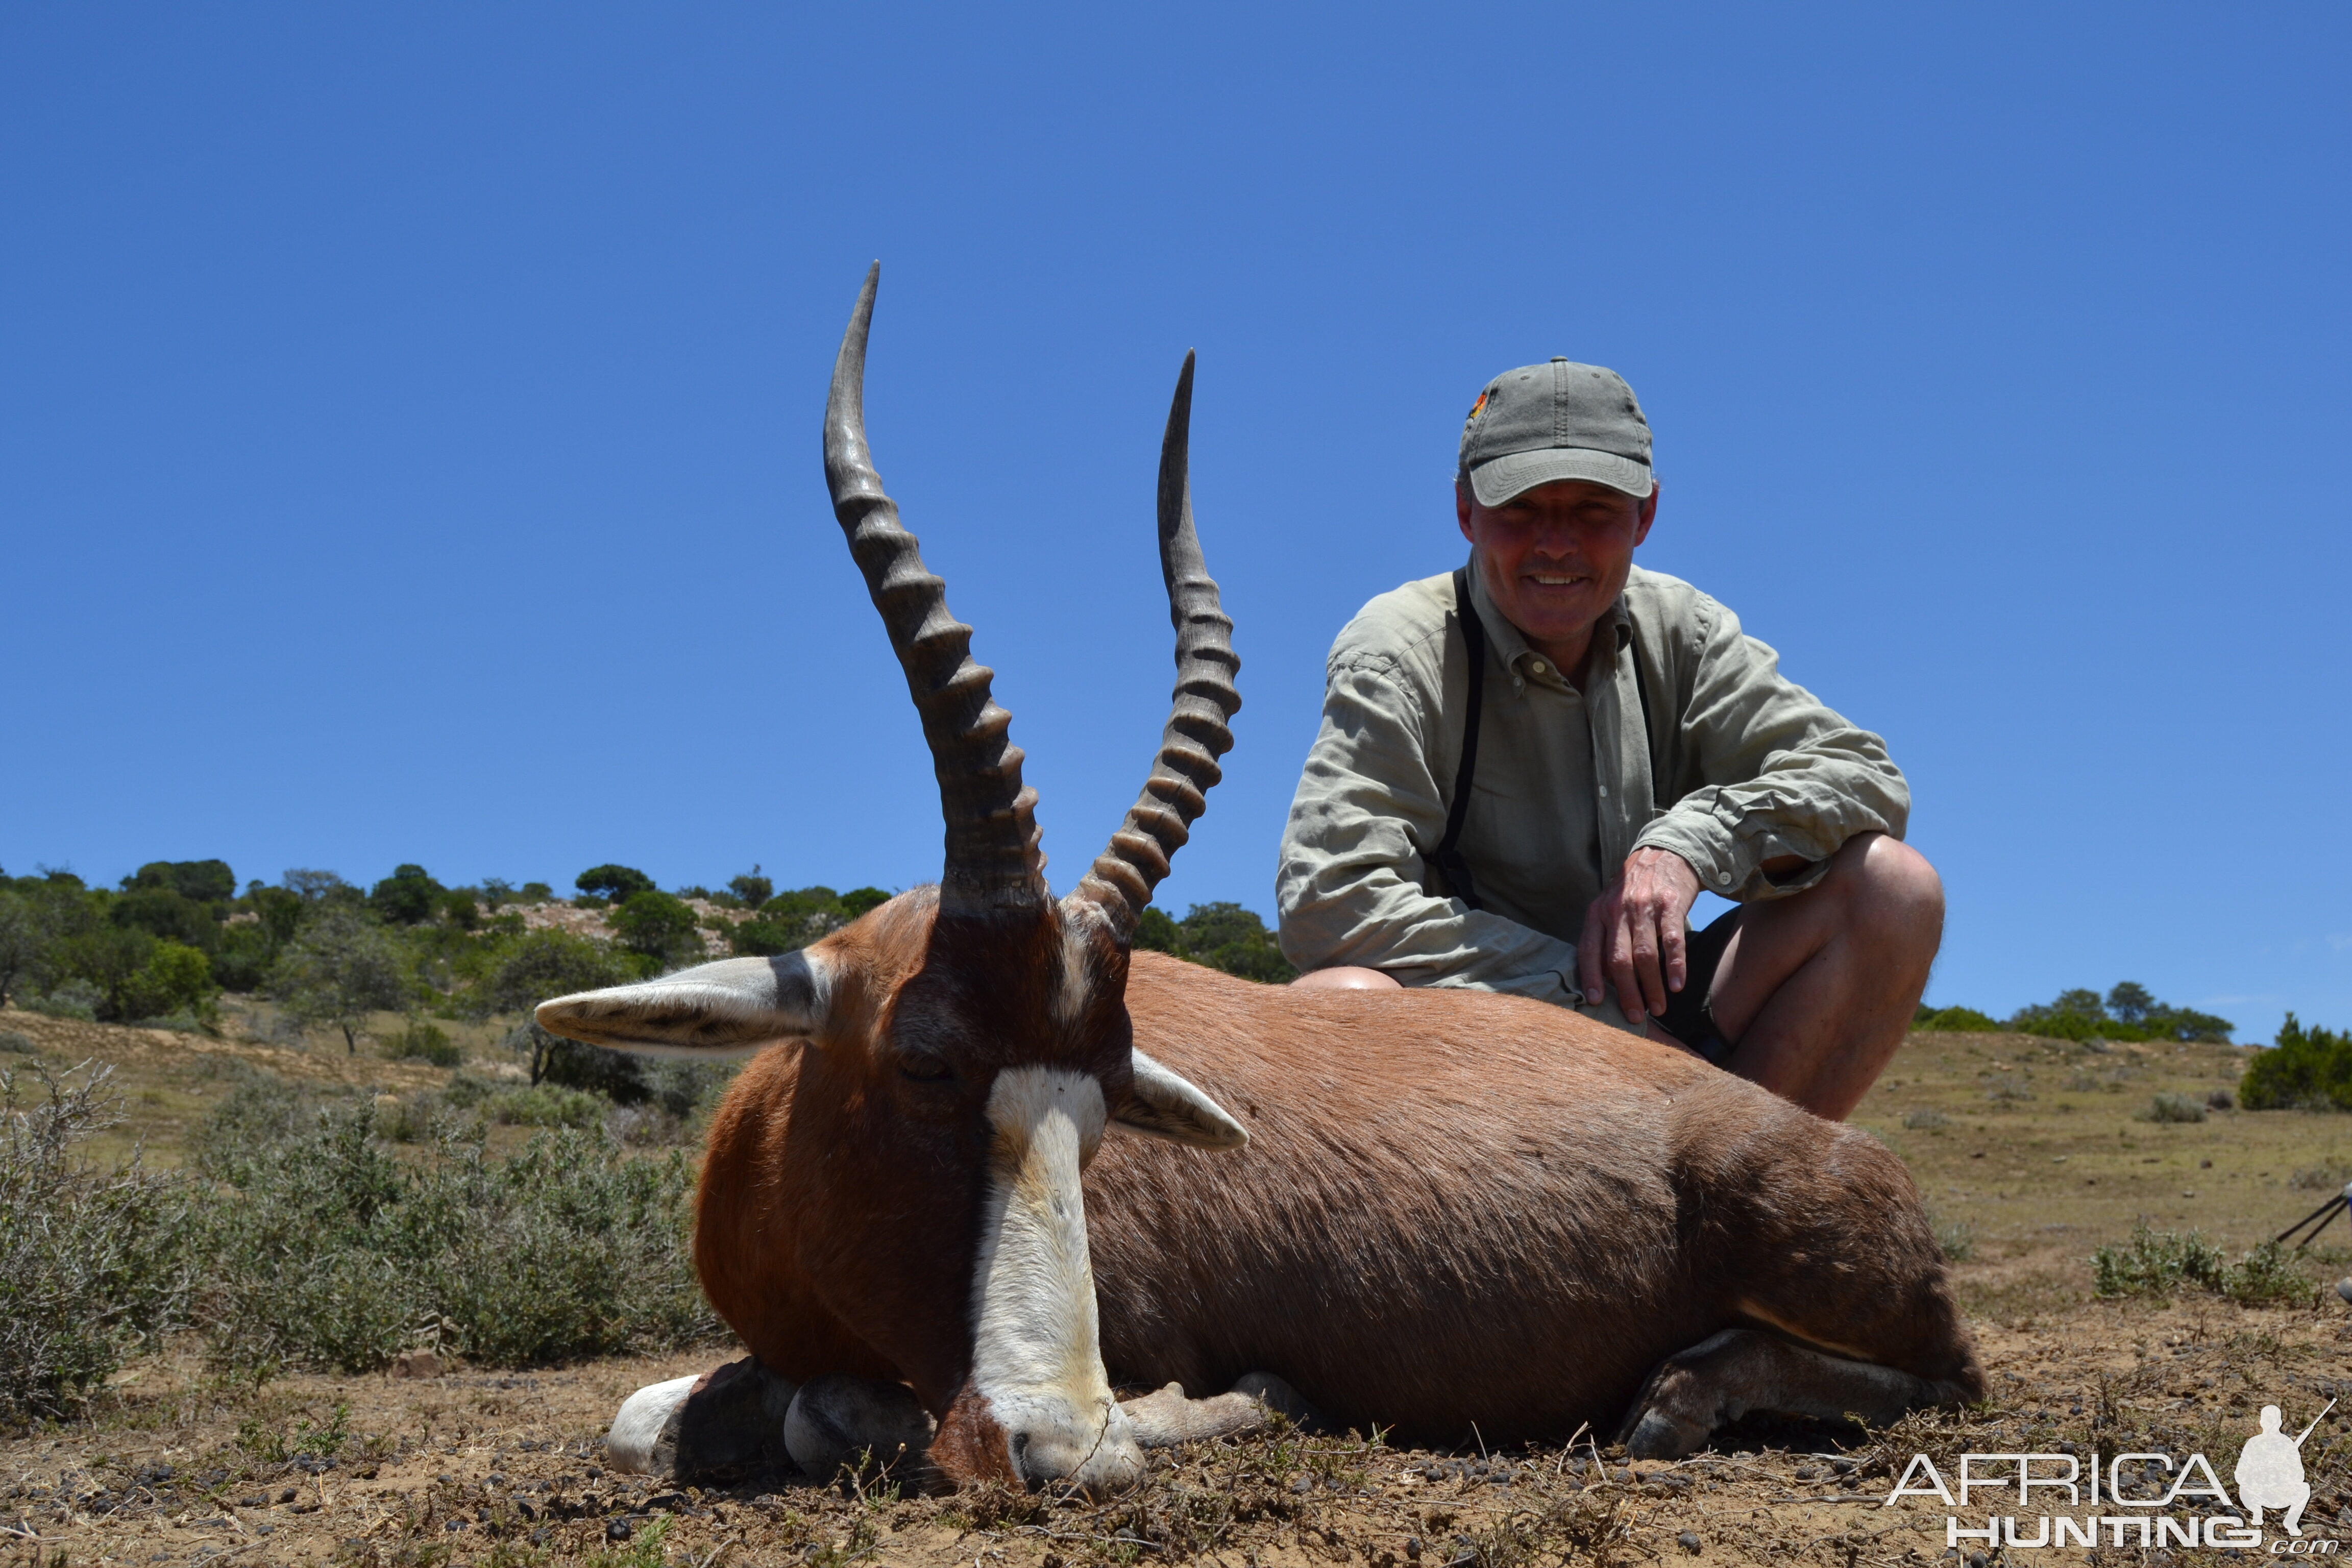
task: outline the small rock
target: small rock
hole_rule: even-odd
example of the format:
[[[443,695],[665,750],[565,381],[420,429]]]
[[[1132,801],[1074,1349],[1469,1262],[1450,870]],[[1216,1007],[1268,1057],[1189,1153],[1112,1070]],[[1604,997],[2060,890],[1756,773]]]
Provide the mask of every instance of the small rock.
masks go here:
[[[1411,1537],[1404,1542],[1404,1552],[1408,1560],[1416,1562],[1422,1557],[1423,1547],[1421,1539],[1417,1537]]]
[[[606,1521],[604,1533],[606,1541],[614,1542],[624,1542],[632,1538],[633,1526],[626,1517],[616,1517]]]
[[[1696,1531],[1685,1531],[1679,1533],[1676,1539],[1679,1546],[1685,1552],[1695,1555],[1702,1551],[1702,1541]]]
[[[2338,1296],[2348,1303],[2352,1303],[2352,1276],[2337,1281],[2335,1289]]]
[[[394,1360],[390,1374],[396,1379],[426,1379],[439,1377],[445,1369],[440,1357],[430,1350],[415,1350],[401,1353]]]

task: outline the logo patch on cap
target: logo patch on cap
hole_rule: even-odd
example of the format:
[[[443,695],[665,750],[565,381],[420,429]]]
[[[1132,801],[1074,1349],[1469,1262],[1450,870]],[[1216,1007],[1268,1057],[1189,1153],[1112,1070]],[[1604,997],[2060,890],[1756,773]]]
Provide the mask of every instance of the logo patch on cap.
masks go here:
[[[1475,420],[1486,405],[1491,395],[1491,389],[1482,391],[1468,416],[1468,419]]]

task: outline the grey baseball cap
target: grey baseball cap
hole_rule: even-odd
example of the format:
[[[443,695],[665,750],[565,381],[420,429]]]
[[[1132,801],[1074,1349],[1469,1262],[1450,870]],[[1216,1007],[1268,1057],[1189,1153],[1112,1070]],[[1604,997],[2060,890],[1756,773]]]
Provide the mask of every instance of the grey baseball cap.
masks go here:
[[[1643,499],[1654,491],[1651,430],[1627,382],[1609,369],[1558,358],[1508,371],[1487,383],[1465,421],[1460,446],[1460,467],[1481,505],[1496,507],[1537,486],[1569,479],[1600,483]]]

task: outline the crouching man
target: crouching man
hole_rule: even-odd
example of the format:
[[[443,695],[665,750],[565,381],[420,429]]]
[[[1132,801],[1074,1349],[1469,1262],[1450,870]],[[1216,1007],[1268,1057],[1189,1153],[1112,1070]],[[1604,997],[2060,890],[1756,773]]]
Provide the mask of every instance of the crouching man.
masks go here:
[[[1308,986],[1458,986],[1527,994],[1676,1043],[1827,1118],[1847,1115],[1901,1042],[1940,942],[1943,898],[1934,869],[1903,842],[1909,791],[1877,735],[1856,728],[1779,672],[1777,656],[1720,604],[1683,581],[1633,565],[1658,510],[1649,428],[1630,387],[1612,371],[1558,359],[1500,374],[1480,394],[1463,431],[1454,502],[1468,563],[1374,598],[1341,633],[1329,657],[1324,719],[1290,809],[1279,869],[1280,943]],[[1737,905],[1696,932],[1688,918],[1702,888]]]

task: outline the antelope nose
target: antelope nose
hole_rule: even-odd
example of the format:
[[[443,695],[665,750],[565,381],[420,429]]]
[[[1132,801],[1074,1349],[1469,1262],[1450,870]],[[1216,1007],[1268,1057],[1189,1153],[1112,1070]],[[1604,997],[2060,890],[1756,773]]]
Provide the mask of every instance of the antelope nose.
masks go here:
[[[1091,1434],[1074,1423],[1047,1421],[1024,1424],[1007,1431],[1007,1446],[1015,1467],[1024,1483],[1033,1489],[1076,1488],[1096,1498],[1125,1491],[1138,1480],[1144,1468],[1143,1457],[1123,1415],[1114,1405],[1109,1420]]]

